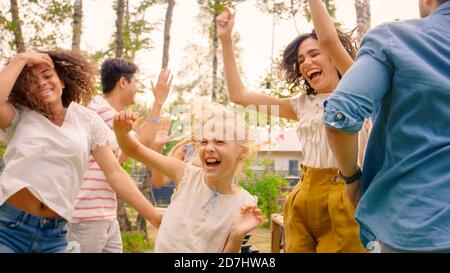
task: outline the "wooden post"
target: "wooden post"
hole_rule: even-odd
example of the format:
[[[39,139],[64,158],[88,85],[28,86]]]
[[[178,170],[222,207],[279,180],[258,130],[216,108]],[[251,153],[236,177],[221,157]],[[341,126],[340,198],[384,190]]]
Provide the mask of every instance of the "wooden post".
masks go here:
[[[283,239],[284,232],[283,215],[279,214],[273,214],[271,218],[271,252],[274,253],[280,253],[280,252],[284,238]],[[283,248],[284,250],[284,245]]]

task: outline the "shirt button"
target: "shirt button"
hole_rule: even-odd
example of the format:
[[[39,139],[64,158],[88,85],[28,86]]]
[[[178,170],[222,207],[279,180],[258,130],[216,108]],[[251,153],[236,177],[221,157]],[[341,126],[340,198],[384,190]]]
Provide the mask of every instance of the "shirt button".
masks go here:
[[[339,121],[340,120],[344,119],[344,115],[342,113],[338,112],[336,115],[336,117]]]

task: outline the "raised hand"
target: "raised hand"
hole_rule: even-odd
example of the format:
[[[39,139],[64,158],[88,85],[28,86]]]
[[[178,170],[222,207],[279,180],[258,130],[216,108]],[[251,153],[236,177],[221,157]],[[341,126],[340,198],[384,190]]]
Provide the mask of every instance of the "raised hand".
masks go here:
[[[246,205],[241,208],[240,212],[233,225],[231,230],[230,237],[242,237],[261,224],[263,220],[263,217],[260,209],[255,205]]]
[[[170,131],[171,121],[167,119],[161,119],[160,124],[157,129],[154,142],[154,146],[157,147],[161,147],[165,144],[170,141],[172,137],[168,135],[169,129]]]
[[[153,93],[155,98],[155,102],[161,105],[164,104],[170,90],[171,85],[173,77],[171,74],[170,70],[166,69],[162,69],[159,75],[158,80],[156,86],[154,86],[153,82],[151,82]]]
[[[138,114],[129,112],[122,111],[119,113],[115,115],[113,122],[113,127],[114,131],[117,136],[125,135],[132,130],[134,121],[138,120],[137,119],[137,115]]]
[[[26,66],[30,67],[36,65],[43,64],[48,65],[48,66],[53,68],[54,66],[53,62],[49,55],[45,53],[33,52],[26,52],[18,54],[18,57],[24,58],[26,62]]]
[[[235,15],[234,10],[228,7],[225,7],[225,10],[217,16],[216,21],[217,33],[217,37],[221,39],[227,37],[231,37],[232,30],[234,25],[234,17]]]

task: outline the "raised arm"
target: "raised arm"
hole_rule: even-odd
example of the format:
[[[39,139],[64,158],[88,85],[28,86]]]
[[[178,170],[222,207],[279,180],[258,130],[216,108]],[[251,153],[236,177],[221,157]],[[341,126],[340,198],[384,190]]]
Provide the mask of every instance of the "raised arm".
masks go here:
[[[92,154],[94,158],[104,173],[109,184],[118,195],[122,199],[133,207],[151,223],[154,227],[159,227],[162,219],[162,212],[157,210],[142,194],[132,179],[120,165],[114,154],[109,146],[105,145],[106,146],[100,146],[93,151]]]
[[[279,106],[279,113],[280,117],[296,120],[298,119],[287,99],[281,99],[264,94],[248,91],[242,82],[236,62],[232,37],[232,30],[234,22],[234,14],[230,9],[226,8],[218,17],[216,23],[218,36],[221,42],[223,50],[223,57],[225,77],[230,100],[237,104],[245,106],[256,106],[258,111],[265,111],[266,108],[270,115],[270,106],[274,105]],[[260,107],[262,106],[268,106],[266,107]]]
[[[50,57],[46,54],[34,52],[30,52],[26,53],[21,53],[15,56],[9,63],[4,70],[0,72],[0,126],[1,130],[10,126],[15,117],[15,112],[12,105],[8,102],[8,98],[13,88],[16,81],[23,69],[26,65],[30,66],[43,63],[53,67],[53,63]]]
[[[170,121],[166,119],[162,119],[159,126],[158,127],[153,145],[152,145],[151,149],[161,154],[164,146],[167,142],[169,142],[171,138],[168,134],[170,129],[171,122]],[[160,187],[167,185],[167,184],[172,181],[166,176],[156,169],[152,169],[152,175],[151,179],[154,185],[159,188]],[[181,158],[177,158],[181,160],[183,159]]]
[[[157,170],[174,181],[178,185],[184,174],[186,165],[183,162],[174,158],[169,158],[142,145],[137,138],[131,135],[132,124],[137,118],[136,114],[121,112],[114,117],[114,129],[118,143],[123,153]]]
[[[354,64],[354,60],[349,55],[339,39],[338,34],[335,27],[333,22],[324,5],[321,0],[308,0],[310,7],[311,11],[312,19],[319,43],[321,48],[327,55],[331,57],[341,75],[344,75],[347,70]]]
[[[160,73],[156,86],[152,86],[154,96],[155,100],[151,111],[148,115],[144,123],[137,132],[137,137],[144,146],[149,147],[153,144],[159,122],[160,115],[162,107],[168,95],[171,86],[172,78],[169,69],[163,69]]]

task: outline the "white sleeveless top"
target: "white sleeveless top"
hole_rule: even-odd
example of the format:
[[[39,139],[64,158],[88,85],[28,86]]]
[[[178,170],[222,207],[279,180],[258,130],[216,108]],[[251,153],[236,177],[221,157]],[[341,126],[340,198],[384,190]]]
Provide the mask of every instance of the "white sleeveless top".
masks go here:
[[[332,151],[329,147],[326,136],[326,129],[323,120],[323,114],[324,110],[323,103],[333,93],[319,93],[316,95],[307,95],[303,93],[299,96],[289,100],[292,108],[299,119],[297,133],[303,148],[303,160],[302,164],[310,167],[321,168],[337,168],[337,163],[333,155]],[[359,147],[358,164],[362,167],[362,162],[364,157],[366,146],[372,126],[371,119],[366,119],[359,135]]]
[[[241,187],[237,194],[229,195],[225,195],[216,193],[204,183],[203,171],[201,168],[188,164],[183,178],[172,198],[171,202],[164,214],[162,222],[159,229],[155,247],[155,252],[185,253],[215,253],[222,252],[226,240],[230,232],[234,220],[240,212],[240,208],[245,205],[256,204],[257,199]]]
[[[0,131],[1,139],[7,143],[7,148],[4,156],[5,168],[0,177],[0,204],[4,203],[7,199],[21,189],[26,188],[39,200],[66,220],[71,221],[73,204],[80,187],[83,177],[87,170],[88,159],[91,152],[96,149],[98,145],[110,144],[115,150],[119,149],[114,135],[100,117],[93,111],[79,104],[72,102],[67,109],[65,120],[61,127],[54,124],[44,116],[34,111],[27,109],[16,110],[16,116],[11,126]]]

